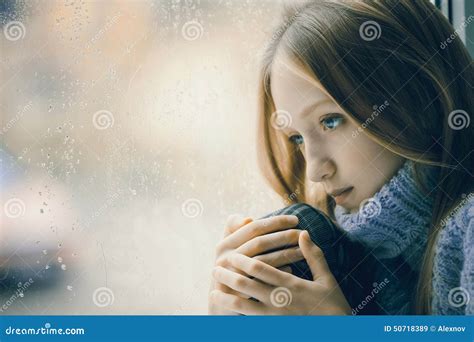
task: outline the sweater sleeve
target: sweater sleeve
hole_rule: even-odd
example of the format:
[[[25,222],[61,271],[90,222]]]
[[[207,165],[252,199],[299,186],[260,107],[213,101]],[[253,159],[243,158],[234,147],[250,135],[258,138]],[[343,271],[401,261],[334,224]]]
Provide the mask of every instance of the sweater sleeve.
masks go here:
[[[463,245],[464,258],[464,262],[463,267],[461,272],[460,283],[460,287],[464,292],[466,304],[465,309],[465,315],[474,315],[474,207],[471,207],[468,214],[468,225]]]

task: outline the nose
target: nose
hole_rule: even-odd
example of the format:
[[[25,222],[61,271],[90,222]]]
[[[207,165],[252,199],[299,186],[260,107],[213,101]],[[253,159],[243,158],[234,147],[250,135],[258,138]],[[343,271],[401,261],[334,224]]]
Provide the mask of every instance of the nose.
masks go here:
[[[320,160],[314,159],[307,164],[307,170],[308,178],[313,182],[321,182],[332,177],[336,171],[336,167],[334,162],[330,159]]]

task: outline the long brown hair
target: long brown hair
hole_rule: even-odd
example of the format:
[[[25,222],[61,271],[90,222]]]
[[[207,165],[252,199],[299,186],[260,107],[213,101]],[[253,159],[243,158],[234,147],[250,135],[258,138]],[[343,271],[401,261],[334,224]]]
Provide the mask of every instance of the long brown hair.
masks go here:
[[[306,178],[304,157],[297,147],[290,143],[271,121],[275,108],[270,89],[271,66],[277,52],[281,50],[305,68],[309,75],[317,79],[334,100],[360,125],[367,122],[374,106],[389,102],[383,113],[363,127],[366,134],[384,147],[403,157],[414,161],[418,184],[425,194],[433,199],[433,213],[426,250],[419,278],[414,309],[418,314],[430,314],[431,283],[435,245],[444,219],[460,202],[463,194],[473,190],[473,125],[468,124],[473,110],[473,93],[474,75],[471,57],[454,29],[438,9],[427,0],[341,1],[322,1],[314,0],[301,2],[285,9],[281,25],[276,29],[264,52],[260,77],[260,102],[258,159],[261,170],[275,191],[289,203],[306,202],[318,207],[333,217],[333,205],[319,183],[310,184]],[[420,182],[422,164],[439,168],[436,189],[424,189]]]

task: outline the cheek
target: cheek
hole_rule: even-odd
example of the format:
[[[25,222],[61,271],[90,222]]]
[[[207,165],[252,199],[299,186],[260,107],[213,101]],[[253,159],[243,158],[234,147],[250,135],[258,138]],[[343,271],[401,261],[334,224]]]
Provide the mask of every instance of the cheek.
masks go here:
[[[372,164],[379,158],[384,148],[377,144],[364,135],[354,137],[350,134],[357,129],[353,124],[348,124],[339,133],[328,136],[328,146],[331,146],[330,158],[334,160],[337,166],[339,175],[342,179],[343,183],[354,185],[361,183],[365,183],[364,179],[373,177],[373,168]]]
[[[364,199],[372,197],[393,175],[403,162],[403,158],[387,150],[364,135],[360,135],[355,138],[349,137],[346,144],[342,147],[332,152],[332,154],[338,168],[339,177],[343,185],[352,185],[354,188],[351,199],[347,204],[348,209],[357,210],[360,204]]]

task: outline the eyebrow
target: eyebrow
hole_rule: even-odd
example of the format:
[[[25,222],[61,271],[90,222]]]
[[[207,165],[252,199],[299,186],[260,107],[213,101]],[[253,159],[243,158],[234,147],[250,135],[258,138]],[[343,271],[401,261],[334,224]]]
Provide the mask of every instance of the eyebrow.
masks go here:
[[[332,102],[332,100],[328,98],[321,100],[314,103],[305,108],[301,113],[301,117],[304,117],[308,115],[314,111],[317,107],[327,102]]]
[[[317,107],[327,102],[333,102],[331,99],[327,98],[322,100],[321,100],[314,103],[305,108],[301,113],[301,116],[304,117],[308,115],[314,111]],[[285,135],[288,135],[290,130],[287,129],[289,128],[285,128],[282,130]]]

